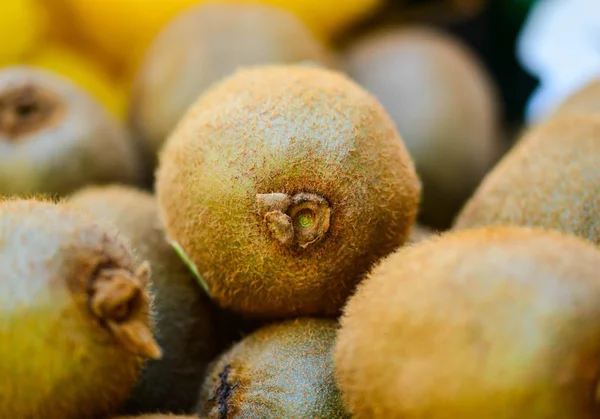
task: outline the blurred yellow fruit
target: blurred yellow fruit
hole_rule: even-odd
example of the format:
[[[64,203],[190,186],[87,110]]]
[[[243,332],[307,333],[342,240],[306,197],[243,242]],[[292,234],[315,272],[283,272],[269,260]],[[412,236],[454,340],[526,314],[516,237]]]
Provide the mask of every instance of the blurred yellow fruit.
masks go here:
[[[137,65],[145,49],[160,29],[181,10],[191,5],[204,2],[207,0],[48,0],[68,7],[78,24],[89,40],[124,63],[129,63],[129,67]],[[328,39],[338,33],[363,15],[367,14],[381,4],[384,0],[262,0],[261,2],[283,7],[295,13],[321,38]],[[240,2],[256,2],[256,0],[236,0]],[[216,0],[220,2],[233,0]]]
[[[305,23],[310,28],[319,36],[325,39],[328,39],[338,34],[360,18],[368,15],[385,2],[382,0],[262,0],[262,2],[285,8],[298,15]],[[241,0],[247,2],[252,2],[256,0]]]
[[[0,65],[5,65],[21,59],[36,47],[43,35],[46,27],[46,17],[44,9],[37,0],[0,0]]]
[[[42,67],[60,74],[68,78],[86,90],[106,107],[112,114],[123,120],[125,114],[127,95],[125,89],[121,88],[116,81],[111,79],[102,67],[86,57],[61,45],[48,45],[41,49],[34,55],[23,63],[26,64]]]
[[[77,18],[71,9],[61,0],[37,0],[45,6],[47,12],[48,18],[47,43],[63,45],[71,50],[79,52],[84,52],[86,56],[91,58],[96,62],[101,63],[103,69],[113,77],[117,77],[121,75],[123,70],[123,65],[116,60],[114,56],[106,52],[84,37],[85,33],[77,23]]]

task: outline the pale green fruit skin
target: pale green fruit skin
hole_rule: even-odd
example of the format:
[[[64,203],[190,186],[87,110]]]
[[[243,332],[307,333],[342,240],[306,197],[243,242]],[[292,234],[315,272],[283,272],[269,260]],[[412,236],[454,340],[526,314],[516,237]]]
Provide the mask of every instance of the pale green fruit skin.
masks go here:
[[[31,88],[46,92],[58,104],[55,117],[38,129],[17,137],[3,130],[0,122],[0,195],[10,196],[14,195],[41,194],[64,196],[86,185],[112,183],[139,184],[143,178],[141,160],[135,145],[125,129],[94,99],[67,79],[48,71],[31,66],[11,66],[0,69],[0,97],[15,89]]]
[[[460,230],[488,226],[511,225],[550,229],[579,236],[600,246],[600,167],[598,163],[600,156],[600,114],[580,114],[576,115],[559,115],[526,130],[522,137],[483,180],[455,220],[452,230]]]
[[[251,419],[255,418],[272,419],[284,418],[289,419],[323,418],[334,419],[349,419],[333,374],[333,362],[331,354],[338,326],[336,320],[326,319],[304,318],[269,325],[257,330],[235,345],[214,363],[202,389],[198,410],[201,416],[210,419]],[[218,395],[224,380],[231,392],[225,397]]]
[[[129,399],[120,409],[120,413],[129,414],[167,412],[190,413],[197,401],[197,391],[204,378],[208,363],[214,359],[223,348],[224,342],[217,332],[222,326],[222,315],[203,292],[191,273],[165,239],[164,229],[159,219],[157,204],[154,196],[147,192],[123,185],[111,185],[84,188],[68,198],[70,205],[99,220],[112,223],[128,243],[137,263],[149,261],[152,271],[149,287],[153,302],[151,315],[154,321],[156,339],[164,353],[160,360],[148,360]]]
[[[86,281],[96,268],[104,263],[134,271],[136,266],[124,243],[119,239],[115,230],[98,224],[77,212],[59,205],[35,200],[17,200],[0,202],[0,319],[0,418],[88,419],[114,412],[127,396],[135,381],[142,365],[141,359],[125,349],[89,311]]]
[[[502,419],[591,419],[600,416],[600,406],[596,394],[600,372],[600,326],[596,320],[600,315],[600,251],[593,245],[579,238],[554,232],[515,227],[495,227],[456,232],[403,248],[380,263],[362,284],[346,306],[335,348],[335,367],[337,380],[350,409],[357,419],[386,419],[391,418],[418,419],[479,418]]]

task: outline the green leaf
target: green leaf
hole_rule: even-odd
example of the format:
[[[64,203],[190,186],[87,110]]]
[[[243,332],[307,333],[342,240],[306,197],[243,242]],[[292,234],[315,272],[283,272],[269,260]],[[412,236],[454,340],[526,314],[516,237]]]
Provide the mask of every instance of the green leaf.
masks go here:
[[[208,286],[202,277],[197,267],[193,261],[192,262],[181,246],[175,241],[168,239],[169,243],[178,255],[183,262],[194,276],[199,284],[205,292],[206,294],[210,296],[210,291]]]

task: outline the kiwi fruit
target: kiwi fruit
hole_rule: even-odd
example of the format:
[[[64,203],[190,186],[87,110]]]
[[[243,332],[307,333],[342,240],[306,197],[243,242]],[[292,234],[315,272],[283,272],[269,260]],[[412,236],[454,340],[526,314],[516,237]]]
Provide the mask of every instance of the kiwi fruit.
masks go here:
[[[343,64],[348,74],[377,98],[385,108],[396,125],[414,162],[423,184],[423,196],[419,216],[421,223],[437,229],[447,229],[466,200],[503,151],[500,130],[500,115],[499,98],[491,77],[473,52],[456,38],[439,30],[420,25],[411,25],[377,30],[360,37],[345,50]]]
[[[201,391],[198,413],[208,419],[281,419],[297,419],[314,418],[345,419],[350,417],[344,406],[334,378],[331,351],[333,347],[338,326],[336,320],[328,319],[302,318],[269,325],[254,332],[232,347],[214,363]]]
[[[199,99],[169,138],[161,155],[156,187],[160,210],[170,239],[194,270],[209,294],[220,306],[255,317],[276,318],[318,315],[335,316],[365,272],[380,258],[404,243],[415,218],[420,195],[420,183],[409,155],[387,114],[373,97],[342,74],[332,70],[310,66],[274,65],[241,69],[214,87]]]
[[[435,239],[404,247],[381,262],[360,286],[345,308],[334,352],[335,374],[345,400],[356,419],[403,418],[465,418],[592,419],[600,416],[600,404],[597,394],[600,371],[600,326],[596,320],[600,314],[600,252],[593,244],[574,236],[523,227],[501,226],[446,233]]]
[[[512,225],[548,228],[578,235],[600,245],[600,166],[598,162],[600,155],[600,115],[565,115],[554,117],[539,125],[526,130],[524,135],[511,150],[484,179],[478,189],[467,203],[455,221],[454,230],[491,225]]]
[[[0,342],[0,418],[17,418],[85,419],[112,414],[127,397],[137,378],[144,358],[160,358],[161,350],[152,336],[149,314],[149,299],[146,289],[149,273],[148,263],[137,265],[123,241],[112,226],[99,223],[67,206],[35,199],[18,199],[0,201]]]
[[[135,145],[123,127],[92,97],[69,81],[48,71],[26,66],[0,68],[0,195],[66,195],[88,184],[102,184],[114,182],[129,184],[136,184],[142,180],[140,157]]]
[[[552,116],[578,114],[585,113],[583,114],[592,113],[596,114],[600,113],[600,78],[593,80],[577,90],[567,97],[557,108],[553,113]]]
[[[155,197],[148,193],[125,185],[87,187],[68,198],[71,206],[86,212],[97,219],[112,223],[123,237],[127,239],[137,261],[149,261],[153,273],[149,286],[153,301],[151,314],[156,326],[155,336],[164,353],[160,360],[149,360],[129,400],[122,409],[122,413],[132,414],[162,412],[191,412],[196,402],[198,389],[202,383],[208,363],[221,352],[217,312],[188,269],[165,239],[164,231],[160,223]]]
[[[168,23],[151,44],[135,77],[129,115],[130,125],[138,137],[146,146],[150,162],[154,164],[155,156],[169,134],[188,108],[209,86],[231,73],[239,67],[248,65],[311,62],[315,65],[336,66],[335,58],[297,17],[285,9],[265,4],[219,3],[209,2],[187,8]]]

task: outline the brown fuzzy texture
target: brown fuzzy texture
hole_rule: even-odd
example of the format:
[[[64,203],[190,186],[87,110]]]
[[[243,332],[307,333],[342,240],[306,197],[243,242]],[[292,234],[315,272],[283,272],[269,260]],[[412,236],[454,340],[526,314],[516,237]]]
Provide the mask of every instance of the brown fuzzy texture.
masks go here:
[[[457,218],[453,229],[461,229],[479,226],[508,224],[522,226],[542,227],[575,234],[600,245],[600,163],[600,116],[585,115],[556,117],[527,131],[525,135],[487,176]]]
[[[600,251],[585,240],[555,232],[513,227],[493,227],[446,234],[436,239],[405,247],[379,264],[347,304],[336,343],[334,359],[337,380],[355,419],[445,419],[449,418],[532,419],[590,419],[600,417],[600,405],[595,398],[600,372],[600,326],[597,320],[600,315]]]
[[[592,81],[573,93],[563,101],[553,113],[553,116],[562,115],[567,115],[593,113],[596,114],[600,113],[600,78],[599,78]]]
[[[290,64],[309,61],[328,66],[335,66],[335,60],[331,53],[320,43],[300,20],[287,10],[264,4],[221,4],[209,2],[188,8],[172,20],[153,41],[139,70],[133,88],[129,119],[133,129],[143,141],[148,149],[153,165],[155,156],[178,121],[197,97],[213,84],[242,66],[265,64]]]
[[[171,239],[179,243],[198,268],[213,297],[220,305],[253,315],[268,317],[289,317],[303,315],[336,315],[362,276],[372,264],[404,243],[415,218],[420,195],[420,185],[411,160],[390,119],[376,100],[346,77],[331,70],[297,66],[266,66],[240,70],[200,98],[170,138],[163,151],[157,177],[157,193],[161,214]],[[285,245],[274,238],[259,210],[257,195],[283,192],[294,199],[301,193],[319,195],[330,209],[329,225],[323,238],[305,248]]]
[[[115,182],[135,184],[141,181],[141,161],[134,144],[123,127],[107,113],[97,101],[66,79],[47,71],[25,66],[5,67],[0,70],[0,195],[19,195],[37,193],[65,195],[89,184],[101,184]]]
[[[144,358],[134,350],[147,348],[149,354],[155,350],[149,327],[149,298],[146,292],[147,272],[140,270],[113,226],[99,223],[67,206],[31,199],[0,202],[0,343],[0,418],[88,419],[112,414],[127,397],[138,376]]]
[[[275,324],[262,328],[245,338],[220,357],[213,365],[202,390],[198,412],[208,419],[302,419],[309,418],[350,419],[343,406],[341,396],[334,379],[331,352],[338,326],[335,320],[303,318]]]
[[[164,412],[190,413],[196,403],[198,389],[202,382],[208,363],[224,349],[217,332],[217,311],[187,268],[165,239],[164,230],[160,222],[155,198],[151,194],[130,187],[115,185],[111,186],[86,188],[73,195],[69,201],[71,205],[100,220],[112,223],[129,242],[137,261],[146,260],[150,262],[153,272],[150,287],[153,298],[152,316],[156,326],[156,337],[164,352],[162,360],[150,360],[145,367],[140,380],[134,389],[131,398],[121,410],[125,414]]]
[[[407,26],[401,28],[378,30],[360,38],[345,51],[345,69],[351,77],[377,97],[393,119],[414,161],[423,185],[423,196],[419,218],[425,224],[440,229],[448,228],[459,210],[483,177],[500,156],[501,149],[499,98],[492,79],[475,55],[457,39],[435,29],[423,26]]]

